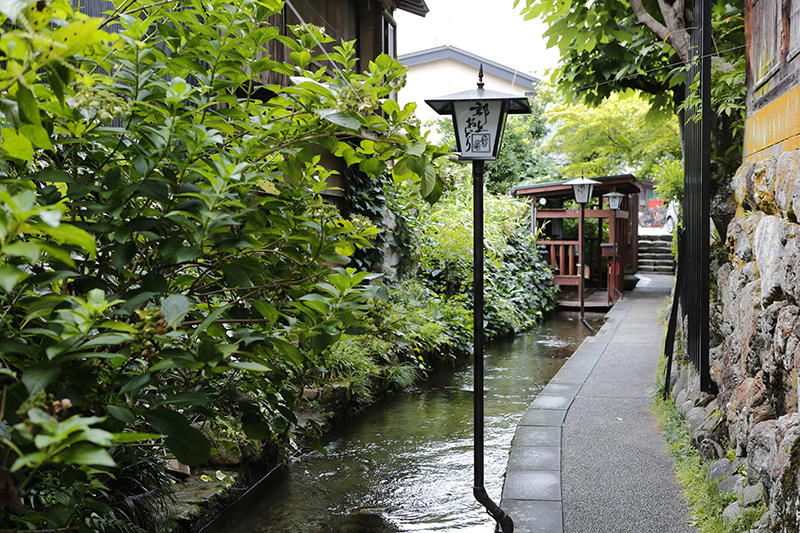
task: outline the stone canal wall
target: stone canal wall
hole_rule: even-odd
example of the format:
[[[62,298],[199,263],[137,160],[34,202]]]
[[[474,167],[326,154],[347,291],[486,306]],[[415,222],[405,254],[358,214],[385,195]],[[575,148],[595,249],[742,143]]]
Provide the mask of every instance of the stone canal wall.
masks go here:
[[[712,292],[711,329],[711,376],[717,390],[712,394],[699,393],[699,380],[688,362],[680,362],[672,394],[677,407],[686,417],[693,443],[706,461],[715,461],[708,474],[723,481],[719,488],[736,491],[740,499],[725,512],[733,519],[744,507],[766,502],[767,512],[757,524],[755,531],[800,532],[800,501],[797,494],[800,481],[800,419],[798,415],[798,371],[800,364],[800,226],[800,151],[792,150],[741,166],[733,181],[737,212],[728,227],[726,244],[728,259],[716,272],[716,288]]]

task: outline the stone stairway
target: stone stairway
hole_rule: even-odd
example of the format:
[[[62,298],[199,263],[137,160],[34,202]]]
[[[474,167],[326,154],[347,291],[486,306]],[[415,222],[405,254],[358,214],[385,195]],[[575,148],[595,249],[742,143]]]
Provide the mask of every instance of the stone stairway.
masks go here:
[[[672,274],[675,270],[675,262],[671,250],[672,235],[667,234],[665,235],[640,235],[638,243],[638,272],[665,274]]]

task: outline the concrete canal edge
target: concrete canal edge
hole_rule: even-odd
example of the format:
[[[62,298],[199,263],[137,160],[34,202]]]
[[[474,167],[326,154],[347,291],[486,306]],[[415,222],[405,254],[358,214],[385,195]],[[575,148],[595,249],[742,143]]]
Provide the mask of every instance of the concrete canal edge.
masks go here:
[[[633,301],[629,299],[618,302],[606,315],[606,321],[595,336],[586,337],[573,354],[539,394],[524,414],[517,429],[512,445],[500,507],[514,519],[515,531],[542,531],[550,533],[562,533],[561,462],[561,446],[562,428],[567,412],[573,401],[605,349],[621,321],[632,307]]]

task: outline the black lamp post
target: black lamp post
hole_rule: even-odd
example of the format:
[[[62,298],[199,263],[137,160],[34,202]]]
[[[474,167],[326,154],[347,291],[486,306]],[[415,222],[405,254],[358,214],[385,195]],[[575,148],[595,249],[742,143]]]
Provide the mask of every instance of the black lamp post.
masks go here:
[[[608,199],[609,208],[612,210],[611,223],[611,227],[610,229],[613,240],[612,265],[613,263],[612,278],[612,288],[621,299],[622,294],[617,287],[617,271],[618,267],[617,262],[617,247],[616,224],[616,213],[621,207],[621,203],[624,195],[615,191],[604,195],[603,196]]]
[[[580,205],[579,234],[579,259],[580,263],[579,282],[580,314],[580,320],[590,331],[593,336],[595,331],[588,323],[585,318],[584,309],[584,275],[585,271],[584,250],[584,228],[585,206],[591,199],[594,185],[599,184],[599,182],[591,180],[581,176],[581,177],[565,183],[572,186],[576,202]]]
[[[483,505],[499,525],[503,533],[513,532],[513,521],[501,508],[490,499],[484,487],[484,450],[483,427],[484,421],[483,392],[484,370],[483,365],[484,343],[484,273],[483,178],[485,161],[496,161],[499,152],[506,120],[507,114],[527,114],[532,112],[526,97],[484,89],[482,64],[478,74],[477,89],[465,91],[426,101],[439,115],[452,115],[460,161],[473,161],[474,271],[473,285],[474,375],[474,455],[475,469],[473,493],[477,501]]]

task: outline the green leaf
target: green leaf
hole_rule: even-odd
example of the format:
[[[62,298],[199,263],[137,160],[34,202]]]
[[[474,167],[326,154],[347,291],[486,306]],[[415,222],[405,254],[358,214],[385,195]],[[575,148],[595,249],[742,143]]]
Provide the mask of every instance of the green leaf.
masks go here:
[[[424,198],[428,203],[432,205],[436,203],[440,198],[443,192],[443,185],[441,181],[437,179],[434,186],[433,190],[426,196]]]
[[[4,265],[0,267],[0,285],[7,293],[11,293],[23,274],[23,272],[12,266]]]
[[[248,362],[232,361],[227,364],[231,367],[238,369],[259,372],[267,372],[271,370],[271,369],[261,364],[253,362]]]
[[[163,408],[158,408],[145,414],[146,420],[158,431],[169,436],[164,443],[180,462],[192,466],[203,463],[209,456],[211,452],[211,444],[203,433],[189,425],[189,421],[182,415],[174,411]]]
[[[420,191],[423,197],[427,198],[433,193],[436,186],[437,179],[436,178],[436,172],[434,168],[430,166],[426,166],[423,173],[421,174]]]
[[[134,337],[127,333],[110,332],[102,334],[93,337],[86,342],[80,345],[79,349],[93,348],[99,346],[103,347],[110,346],[114,346],[132,341]]]
[[[36,451],[38,452],[30,453],[18,458],[11,466],[10,471],[13,473],[24,467],[36,467],[40,465],[45,464],[51,459],[51,454],[46,451]]]
[[[2,149],[5,150],[9,157],[27,161],[32,161],[34,152],[32,143],[26,137],[14,130],[9,128],[2,129],[3,138]]]
[[[163,435],[156,433],[145,433],[125,432],[123,433],[117,433],[113,434],[113,439],[115,444],[120,444],[149,441],[161,438]]]
[[[57,363],[48,361],[33,364],[24,371],[21,379],[31,396],[35,394],[54,382],[61,372],[61,366]]]
[[[175,328],[179,327],[185,316],[190,312],[191,306],[191,300],[184,295],[176,294],[168,297],[162,302],[161,309],[166,328]]]
[[[120,390],[121,393],[127,393],[129,392],[138,393],[141,389],[149,384],[152,378],[152,374],[148,372],[136,376],[129,380]]]
[[[17,101],[19,108],[20,118],[23,124],[27,124],[41,127],[41,119],[38,106],[33,92],[24,85],[18,83],[17,97]]]
[[[48,80],[51,88],[62,107],[64,106],[64,88],[68,85],[71,75],[71,71],[66,66],[59,63],[55,63],[47,66],[47,69],[49,73]]]
[[[297,86],[308,89],[315,93],[328,98],[335,98],[328,87],[311,78],[293,76],[289,79]]]
[[[57,55],[64,57],[68,57],[77,53],[80,53],[92,38],[95,31],[104,20],[101,18],[88,18],[73,22],[70,24],[56,29],[52,36],[52,40],[62,44],[64,46],[57,49]]]
[[[251,286],[251,281],[245,270],[236,265],[230,264],[222,264],[221,267],[225,279],[231,287],[247,287]]]
[[[361,171],[376,177],[378,177],[385,171],[387,167],[385,163],[379,159],[374,157],[370,157],[363,160],[359,163],[359,168]]]
[[[71,446],[56,456],[56,460],[64,462],[68,464],[74,464],[98,466],[115,467],[116,463],[106,449],[104,449],[89,443],[79,443]]]
[[[114,418],[127,424],[131,425],[135,423],[136,419],[134,415],[128,409],[118,406],[109,404],[107,407],[110,415]]]
[[[269,426],[257,413],[247,412],[242,415],[242,429],[248,438],[257,441],[262,441],[267,439],[270,433]]]
[[[197,328],[193,334],[192,339],[196,339],[198,335],[202,332],[224,312],[230,307],[230,305],[226,305],[217,309],[208,315],[203,321]]]
[[[349,257],[355,253],[355,247],[352,242],[346,241],[339,241],[334,245],[336,253],[342,256]]]
[[[395,114],[400,112],[400,108],[398,104],[393,100],[388,98],[382,102],[382,107],[384,112],[391,116]]]
[[[36,0],[0,0],[0,12],[8,18],[12,23],[16,23],[17,17],[22,14],[28,7],[36,2]]]
[[[281,339],[274,339],[273,341],[278,351],[296,366],[301,366],[305,360],[305,357],[301,351],[294,345]]]
[[[206,394],[195,392],[181,392],[168,397],[164,400],[157,403],[156,405],[170,405],[193,406],[199,406],[206,405],[209,401],[209,400]]]
[[[427,147],[427,143],[424,139],[413,143],[409,144],[405,147],[405,153],[408,155],[420,157],[423,156]]]
[[[60,242],[66,244],[70,244],[78,246],[89,253],[93,259],[96,255],[96,245],[95,238],[88,232],[69,223],[61,223],[55,227],[48,224],[41,223],[31,224],[31,229],[36,232],[48,235]]]
[[[306,68],[311,61],[312,57],[310,53],[305,50],[297,52],[290,52],[290,60],[297,65],[302,68]]]
[[[72,183],[73,181],[71,176],[67,173],[61,170],[50,168],[30,175],[31,179],[51,183]]]
[[[253,300],[251,302],[261,316],[271,321],[271,323],[275,323],[279,317],[279,313],[277,309],[269,303],[262,300]]]
[[[53,150],[53,146],[50,140],[47,132],[41,125],[35,124],[25,124],[21,126],[19,131],[33,144],[43,149]]]
[[[316,112],[321,118],[339,126],[343,127],[350,130],[357,131],[360,129],[361,125],[359,121],[347,115],[340,111],[333,109],[317,109]]]

